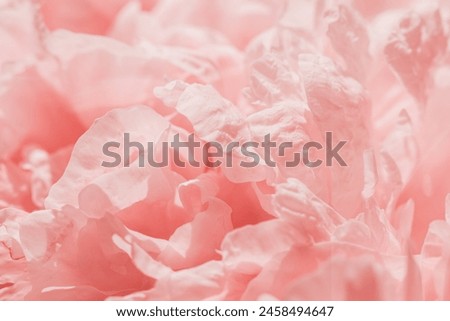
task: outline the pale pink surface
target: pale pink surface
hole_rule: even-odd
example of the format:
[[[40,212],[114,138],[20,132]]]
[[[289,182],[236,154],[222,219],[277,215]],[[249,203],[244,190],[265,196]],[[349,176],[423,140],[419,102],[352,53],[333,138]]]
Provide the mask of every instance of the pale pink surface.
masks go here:
[[[296,0],[113,0],[0,0],[0,259],[0,300],[257,300],[450,300],[450,127],[450,55],[448,47],[450,4],[444,0],[425,5],[419,1],[318,1]],[[286,167],[282,156],[272,155],[278,165],[274,169],[261,162],[256,168],[230,167],[179,167],[172,163],[167,168],[139,167],[135,155],[131,167],[102,168],[102,145],[109,141],[121,141],[125,132],[136,142],[157,142],[155,150],[178,134],[185,138],[192,133],[202,142],[261,141],[268,132],[276,143],[293,142],[296,147],[312,140],[323,143],[327,132],[333,132],[335,140],[348,140],[342,155],[349,167]],[[245,157],[235,151],[233,160]]]

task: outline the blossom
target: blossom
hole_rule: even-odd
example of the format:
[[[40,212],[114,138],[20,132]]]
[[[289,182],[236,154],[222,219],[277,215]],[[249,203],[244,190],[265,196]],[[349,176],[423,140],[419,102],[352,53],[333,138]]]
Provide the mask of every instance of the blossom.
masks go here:
[[[373,2],[350,0],[337,4],[298,0],[192,0],[187,7],[174,0],[54,1],[0,0],[0,41],[6,49],[0,53],[0,300],[449,300],[450,183],[446,166],[450,160],[448,116],[449,80],[448,25],[450,9],[443,1],[436,5],[420,5],[413,0]],[[178,156],[169,144],[175,138],[194,137],[203,151],[211,141],[223,146],[233,143],[260,142],[269,135],[274,146],[293,145],[281,153],[258,146],[246,152],[240,148],[227,151],[230,160],[213,167],[204,162],[179,164],[175,159],[202,158],[201,153],[182,150]],[[319,159],[328,148],[330,133],[334,142],[341,142],[343,163],[332,162],[323,166],[288,165],[296,150],[314,141],[313,159]],[[135,144],[128,151],[129,163],[103,167],[106,144],[123,147],[125,137]],[[140,160],[168,158],[167,166],[153,166]],[[253,167],[240,164],[252,155],[260,161]],[[125,160],[125,149],[116,148],[114,155]]]

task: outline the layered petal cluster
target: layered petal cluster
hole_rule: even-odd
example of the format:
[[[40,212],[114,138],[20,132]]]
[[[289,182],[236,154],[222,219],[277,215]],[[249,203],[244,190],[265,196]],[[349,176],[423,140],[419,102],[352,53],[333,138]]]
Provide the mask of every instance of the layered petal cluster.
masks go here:
[[[449,47],[450,7],[445,0],[425,5],[421,0],[379,1],[238,0],[131,0],[0,0],[0,209],[0,300],[450,300],[450,126],[450,51]],[[251,155],[260,161],[254,166],[242,166],[251,154],[238,148],[227,151],[228,160],[211,167],[212,158],[194,165],[190,158],[202,159],[201,151],[212,142],[225,146],[233,143],[262,142],[268,136],[274,145],[292,144],[282,153],[256,146]],[[311,142],[317,144],[309,159],[323,159],[321,166],[309,166],[309,161],[288,165],[295,152]],[[177,137],[186,141],[193,136],[201,148],[193,154],[185,150],[176,155],[170,143]],[[108,142],[118,145],[116,156],[123,162],[106,167]],[[340,141],[342,162],[327,156]],[[168,158],[166,166],[152,166],[147,159],[161,159]],[[134,143],[130,156],[122,147],[127,139]],[[181,167],[175,156],[185,161]]]

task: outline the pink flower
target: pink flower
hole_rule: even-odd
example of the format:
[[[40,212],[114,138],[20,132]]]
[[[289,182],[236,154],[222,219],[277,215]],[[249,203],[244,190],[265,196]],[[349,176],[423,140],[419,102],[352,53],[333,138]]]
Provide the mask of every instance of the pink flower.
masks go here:
[[[62,1],[0,0],[0,41],[6,49],[0,53],[0,300],[446,300],[450,298],[450,183],[446,166],[450,160],[448,119],[449,79],[448,26],[450,8],[444,4],[435,7],[417,6],[414,1],[368,3],[364,1],[344,1],[339,6],[308,1],[230,0],[194,0],[186,7],[173,0]],[[232,149],[224,153],[230,162],[212,166],[218,155],[203,158],[205,148],[213,141],[221,146],[263,141],[268,135],[275,146],[291,143],[293,148],[283,150],[254,146],[250,150]],[[192,138],[198,143],[198,150],[177,152],[170,142]],[[313,142],[307,162],[287,165],[300,149]],[[167,162],[166,167],[148,164],[150,158]],[[253,167],[241,165],[253,157],[259,160]],[[133,145],[126,163],[125,140]],[[108,159],[120,159],[119,165],[105,166]],[[320,159],[321,166],[309,166]],[[193,165],[191,158],[203,161]]]

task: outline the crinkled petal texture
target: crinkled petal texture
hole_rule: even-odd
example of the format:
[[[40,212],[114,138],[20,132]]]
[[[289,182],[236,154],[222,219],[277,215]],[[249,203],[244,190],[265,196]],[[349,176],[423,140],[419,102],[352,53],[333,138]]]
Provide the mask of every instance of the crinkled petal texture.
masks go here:
[[[191,0],[188,5],[177,0],[41,0],[0,0],[0,259],[0,300],[450,300],[450,221],[449,130],[450,70],[449,35],[450,7],[444,0],[432,6],[414,1],[365,1],[249,0]],[[193,139],[196,146],[175,147],[174,141],[187,142]]]

